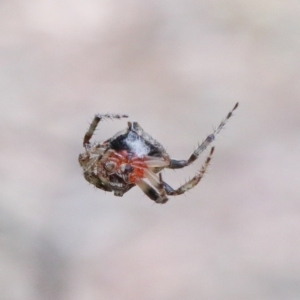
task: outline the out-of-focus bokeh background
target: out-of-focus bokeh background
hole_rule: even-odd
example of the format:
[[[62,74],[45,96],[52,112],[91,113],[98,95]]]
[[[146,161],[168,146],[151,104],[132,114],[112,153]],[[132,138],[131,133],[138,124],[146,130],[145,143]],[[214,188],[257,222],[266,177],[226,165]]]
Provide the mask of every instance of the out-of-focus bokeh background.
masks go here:
[[[296,0],[261,0],[257,1],[219,0],[151,0],[145,1],[69,0],[3,0],[0,4],[0,36],[1,144],[0,166],[1,176],[0,198],[0,300],[90,300],[94,299],[123,300],[135,299],[154,300],[280,300],[300,299],[300,193],[299,189],[300,109],[300,2]],[[120,198],[93,188],[84,179],[76,158],[82,150],[82,137],[96,112],[126,113],[165,146],[172,157],[185,159],[239,100],[240,106],[216,142],[216,150],[209,173],[197,187],[185,195],[173,198],[165,205],[155,205],[136,187]],[[207,153],[185,170],[163,171],[164,179],[175,188],[199,170]],[[104,121],[97,132],[97,140],[105,139],[126,126],[127,120]]]

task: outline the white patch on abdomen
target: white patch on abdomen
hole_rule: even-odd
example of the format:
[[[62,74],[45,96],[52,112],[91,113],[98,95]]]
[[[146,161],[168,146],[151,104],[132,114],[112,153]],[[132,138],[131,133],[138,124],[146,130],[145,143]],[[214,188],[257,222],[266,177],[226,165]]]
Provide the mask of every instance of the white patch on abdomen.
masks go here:
[[[148,154],[150,150],[149,148],[135,133],[129,132],[129,133],[126,139],[126,143],[133,153],[135,153],[139,158]]]

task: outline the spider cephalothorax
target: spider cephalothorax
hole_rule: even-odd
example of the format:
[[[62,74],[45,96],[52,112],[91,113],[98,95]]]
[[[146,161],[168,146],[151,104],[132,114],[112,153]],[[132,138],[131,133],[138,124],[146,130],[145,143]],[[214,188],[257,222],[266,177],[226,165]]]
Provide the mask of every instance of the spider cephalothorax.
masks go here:
[[[85,179],[98,188],[106,191],[113,192],[117,196],[121,196],[134,186],[138,185],[148,197],[158,203],[164,203],[168,200],[167,195],[172,196],[182,194],[197,185],[205,173],[211,159],[215,147],[211,148],[210,153],[200,171],[190,180],[175,190],[162,180],[162,176],[160,172],[163,168],[178,169],[189,165],[196,160],[199,156],[214,140],[217,135],[232,115],[233,111],[238,107],[238,102],[220,124],[191,155],[188,160],[178,160],[170,158],[162,145],[143,130],[137,122],[128,122],[128,127],[124,130],[119,132],[109,139],[103,142],[91,144],[90,141],[99,122],[106,118],[127,118],[127,115],[117,114],[99,114],[95,115],[94,119],[84,137],[83,144],[86,151],[79,155],[79,162],[83,170]]]

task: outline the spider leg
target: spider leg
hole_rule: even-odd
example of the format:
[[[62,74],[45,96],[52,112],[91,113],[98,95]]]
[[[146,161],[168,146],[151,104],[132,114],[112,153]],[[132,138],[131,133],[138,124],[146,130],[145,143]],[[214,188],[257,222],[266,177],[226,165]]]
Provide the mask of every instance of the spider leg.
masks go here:
[[[160,168],[167,167],[170,163],[170,158],[168,156],[162,157],[156,157],[146,156],[144,161],[147,167],[150,168],[155,168],[159,167]]]
[[[162,178],[162,174],[160,172],[159,177],[153,172],[149,170],[146,169],[145,172],[146,177],[150,182],[158,191],[160,195],[164,200],[163,204],[164,203],[168,200],[166,194],[166,193],[163,182]]]
[[[136,183],[148,197],[157,203],[162,204],[166,203],[168,200],[167,196],[166,198],[166,193],[163,185],[163,181],[161,180],[160,179],[159,185],[158,192],[152,187],[142,179],[141,179]]]
[[[109,118],[111,119],[115,118],[118,119],[122,118],[126,118],[128,117],[127,115],[119,114],[96,114],[92,122],[89,127],[88,131],[85,134],[83,141],[83,146],[85,147],[89,147],[90,145],[90,140],[93,135],[96,128],[99,122],[103,119]]]
[[[227,115],[222,121],[212,134],[208,135],[207,137],[198,147],[191,155],[188,160],[181,160],[171,159],[170,164],[167,168],[175,169],[182,168],[189,165],[195,161],[199,156],[215,139],[218,133],[222,130],[229,119],[237,108],[239,103],[236,103],[234,107]]]
[[[197,185],[203,177],[207,169],[212,157],[214,151],[214,147],[212,147],[210,153],[200,171],[194,177],[184,184],[177,189],[175,190],[170,186],[167,183],[163,182],[163,185],[167,195],[173,195],[171,196],[180,195],[184,193]]]

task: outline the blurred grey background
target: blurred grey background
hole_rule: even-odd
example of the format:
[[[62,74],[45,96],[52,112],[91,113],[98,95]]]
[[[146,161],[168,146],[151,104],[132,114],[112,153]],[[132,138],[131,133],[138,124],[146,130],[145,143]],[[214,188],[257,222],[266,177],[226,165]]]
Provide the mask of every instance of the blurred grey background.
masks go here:
[[[0,300],[88,300],[92,299],[125,300],[133,299],[154,300],[275,300],[300,299],[300,193],[299,189],[300,111],[300,2],[296,0],[262,0],[258,1],[218,0],[151,0],[147,1],[129,0],[74,0],[2,0],[0,4],[0,40],[1,142],[0,169],[1,173],[0,202]],[[185,195],[171,198],[166,205],[155,205],[137,187],[120,198],[93,188],[84,179],[76,157],[82,150],[82,137],[96,112],[126,113],[165,146],[172,157],[185,160],[239,100],[240,106],[216,142],[216,150],[209,173],[199,185]],[[199,170],[207,153],[185,170],[164,170],[164,179],[175,188]],[[102,141],[126,126],[127,120],[103,121],[95,138]]]

